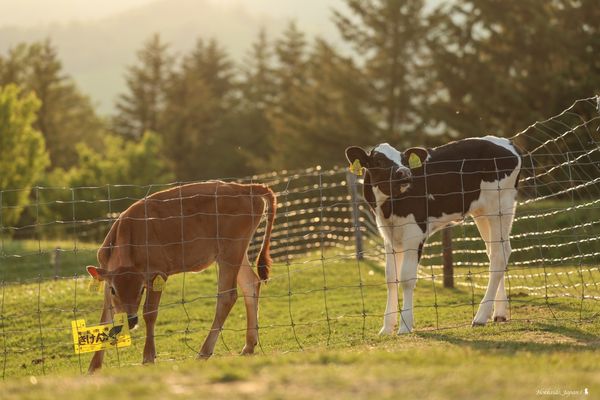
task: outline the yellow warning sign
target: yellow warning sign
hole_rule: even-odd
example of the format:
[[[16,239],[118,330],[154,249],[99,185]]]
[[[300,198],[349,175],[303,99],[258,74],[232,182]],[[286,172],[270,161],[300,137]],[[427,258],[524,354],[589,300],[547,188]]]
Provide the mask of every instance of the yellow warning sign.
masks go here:
[[[362,171],[362,166],[359,160],[357,159],[350,165],[349,169],[352,173],[358,176],[361,176],[363,172]]]
[[[84,319],[72,321],[72,332],[74,344],[74,349],[76,354],[91,352],[111,348],[117,348],[126,347],[131,345],[131,338],[128,325],[127,316],[125,313],[115,315],[112,324],[99,325],[87,327]]]
[[[104,289],[104,281],[101,281],[97,279],[91,278],[88,285],[88,290],[93,293],[100,292]]]
[[[409,158],[409,165],[410,169],[413,169],[421,167],[422,165],[421,159],[414,153],[412,153]]]
[[[166,286],[166,282],[164,278],[159,274],[154,279],[152,283],[152,290],[156,292],[164,290]]]

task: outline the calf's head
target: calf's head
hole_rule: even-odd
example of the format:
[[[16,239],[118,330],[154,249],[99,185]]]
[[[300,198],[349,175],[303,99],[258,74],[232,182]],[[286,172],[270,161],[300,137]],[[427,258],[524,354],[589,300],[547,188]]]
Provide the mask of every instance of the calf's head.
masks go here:
[[[384,194],[388,196],[395,197],[408,190],[411,184],[413,175],[413,170],[420,168],[429,155],[428,151],[424,148],[416,147],[408,149],[402,153],[387,143],[383,143],[378,145],[369,152],[359,147],[353,146],[346,149],[346,157],[350,164],[356,166],[358,161],[359,165],[367,170],[365,179],[373,186],[377,188]]]
[[[112,307],[113,314],[122,313],[126,313],[128,317],[129,328],[132,329],[138,324],[138,318],[137,314],[143,293],[146,288],[151,288],[152,282],[158,273],[153,273],[148,277],[143,273],[136,270],[130,267],[121,267],[110,271],[104,268],[92,266],[87,266],[87,270],[94,280],[104,281],[105,285],[105,295],[109,297],[110,304]]]

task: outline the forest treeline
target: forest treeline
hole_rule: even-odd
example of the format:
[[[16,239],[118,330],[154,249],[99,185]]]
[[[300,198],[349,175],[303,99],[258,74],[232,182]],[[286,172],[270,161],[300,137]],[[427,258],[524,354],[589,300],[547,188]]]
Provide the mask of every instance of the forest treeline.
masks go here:
[[[18,44],[0,58],[0,189],[22,189],[3,193],[5,226],[17,220],[33,186],[58,187],[96,186],[108,183],[142,184],[246,176],[261,172],[321,165],[325,168],[344,163],[343,152],[348,145],[367,145],[387,141],[396,146],[433,145],[455,138],[492,134],[510,136],[545,117],[558,113],[576,99],[596,95],[600,87],[600,8],[595,0],[477,0],[447,1],[433,10],[425,0],[345,0],[345,6],[331,13],[344,44],[338,49],[323,37],[309,39],[293,21],[282,34],[272,38],[265,29],[258,34],[243,60],[234,63],[226,48],[211,38],[198,38],[194,47],[185,54],[175,54],[159,34],[151,35],[138,51],[136,61],[124,71],[126,83],[116,101],[114,115],[98,116],[91,101],[64,71],[57,50],[50,40]]]

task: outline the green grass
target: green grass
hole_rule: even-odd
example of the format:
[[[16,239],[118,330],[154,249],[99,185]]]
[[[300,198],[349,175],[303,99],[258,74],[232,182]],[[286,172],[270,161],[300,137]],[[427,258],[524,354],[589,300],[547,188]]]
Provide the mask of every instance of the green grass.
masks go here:
[[[354,398],[375,398],[480,399],[484,398],[519,399],[537,398],[538,390],[581,391],[587,388],[591,396],[572,396],[568,398],[596,398],[600,390],[600,374],[597,361],[597,332],[588,332],[587,328],[545,328],[534,325],[507,324],[475,330],[463,328],[450,331],[414,334],[408,336],[379,339],[344,349],[313,349],[298,353],[274,353],[249,357],[217,357],[205,362],[190,360],[168,362],[160,360],[155,366],[127,366],[106,370],[101,374],[91,377],[62,373],[47,377],[31,376],[9,380],[0,386],[0,396],[4,399],[46,399],[70,397],[92,399],[112,398],[116,399],[257,398],[275,399]]]
[[[415,295],[415,333],[399,337],[378,337],[386,295],[385,279],[381,265],[339,258],[328,252],[324,260],[317,254],[297,260],[291,265],[275,264],[271,282],[262,288],[259,355],[251,357],[237,357],[244,343],[245,312],[241,298],[232,310],[212,359],[205,363],[193,360],[208,331],[214,313],[216,280],[215,268],[199,273],[174,276],[168,282],[163,297],[156,330],[157,364],[151,367],[140,365],[145,333],[143,325],[132,333],[133,345],[126,349],[108,351],[103,372],[95,377],[83,376],[92,354],[74,355],[69,322],[76,317],[93,324],[98,321],[102,301],[101,295],[87,291],[88,277],[52,279],[37,278],[3,285],[1,294],[0,369],[5,379],[0,385],[0,398],[53,398],[71,396],[78,398],[187,398],[207,396],[215,398],[260,396],[266,398],[389,398],[402,396],[426,398],[534,398],[538,389],[580,390],[587,387],[593,395],[600,393],[600,369],[597,356],[600,346],[599,301],[574,298],[546,298],[512,291],[512,322],[473,329],[468,326],[484,291],[476,286],[459,286],[455,289],[445,289],[426,278],[419,281]],[[63,271],[84,271],[83,266],[94,259],[94,245],[71,257],[63,257]],[[42,260],[33,242],[18,244]],[[19,273],[19,267],[13,265],[3,271],[9,276]],[[526,283],[535,285],[543,280],[539,276]],[[475,276],[472,282],[485,284],[483,278]],[[552,269],[557,274],[574,268]],[[27,271],[35,270],[33,260]]]
[[[85,273],[84,265],[97,264],[96,255],[99,245],[95,243],[60,240],[44,240],[40,241],[30,240],[7,240],[2,242],[0,250],[0,281],[9,282],[21,282],[39,279],[47,279],[57,276],[62,277]]]

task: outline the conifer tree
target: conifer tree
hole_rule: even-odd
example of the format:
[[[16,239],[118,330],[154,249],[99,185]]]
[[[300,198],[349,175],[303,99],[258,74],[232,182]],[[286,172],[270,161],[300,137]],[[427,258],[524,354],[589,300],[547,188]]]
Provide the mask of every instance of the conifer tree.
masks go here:
[[[301,103],[305,93],[307,82],[307,45],[304,33],[299,30],[294,22],[290,22],[283,34],[276,42],[275,46],[276,66],[275,73],[276,94],[273,104],[268,113],[274,132],[270,140],[273,151],[270,160],[272,168],[288,168],[299,165],[299,161],[293,161],[290,157],[302,157],[302,154],[294,154],[293,145],[302,141],[300,127],[308,117],[305,113]]]
[[[241,170],[241,157],[235,155],[232,149],[238,146],[232,117],[237,106],[238,96],[235,91],[234,72],[233,65],[225,51],[214,40],[207,43],[199,39],[194,49],[184,57],[180,69],[171,75],[167,94],[167,102],[163,122],[163,132],[167,151],[170,159],[174,165],[176,178],[180,180],[190,180],[234,176]]]
[[[148,130],[156,132],[161,132],[160,119],[160,114],[164,111],[166,84],[173,62],[173,58],[169,53],[168,45],[162,42],[159,34],[155,34],[147,40],[137,54],[137,64],[128,67],[125,79],[127,91],[119,96],[116,106],[117,112],[113,122],[116,132],[134,138],[140,138],[142,134]]]
[[[265,171],[269,169],[268,160],[272,150],[271,142],[273,134],[273,128],[267,113],[273,105],[276,92],[273,59],[273,49],[267,38],[266,30],[262,29],[245,58],[241,72],[242,80],[240,85],[242,98],[236,125],[243,143],[241,143],[240,154],[244,159],[249,172],[258,170]]]
[[[423,40],[426,30],[424,22],[424,0],[345,0],[348,12],[334,11],[334,21],[343,38],[351,45],[359,58],[364,59],[364,75],[371,85],[370,100],[375,118],[379,120],[383,138],[397,143],[413,141],[409,138],[420,133],[418,128],[422,123],[419,110],[423,99],[419,64],[422,58]]]
[[[578,1],[562,0],[547,2],[532,0],[508,0],[500,2],[485,0],[470,0],[438,7],[430,17],[431,25],[435,27],[428,41],[432,63],[427,67],[434,75],[431,80],[436,82],[428,118],[455,137],[466,136],[480,136],[487,133],[512,136],[535,121],[560,112],[578,98],[588,97],[597,93],[600,86],[600,63],[595,55],[600,50],[599,31],[597,21],[600,17],[600,9],[595,1]]]

